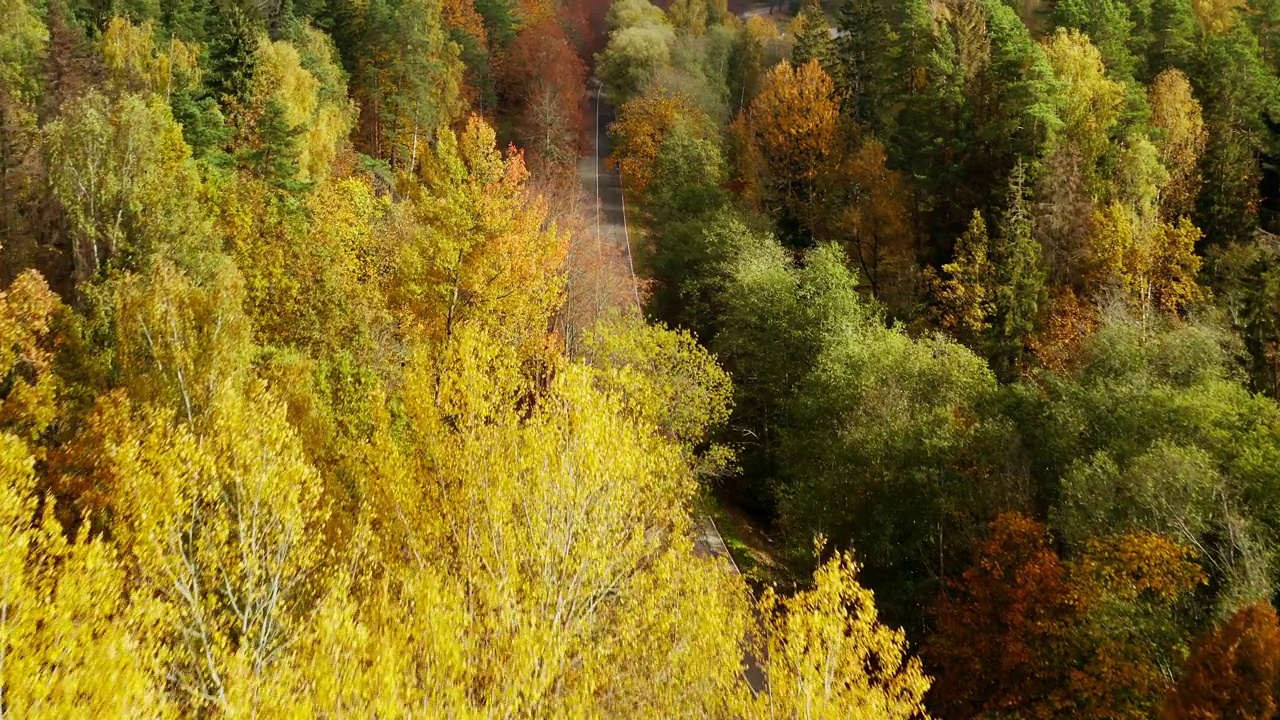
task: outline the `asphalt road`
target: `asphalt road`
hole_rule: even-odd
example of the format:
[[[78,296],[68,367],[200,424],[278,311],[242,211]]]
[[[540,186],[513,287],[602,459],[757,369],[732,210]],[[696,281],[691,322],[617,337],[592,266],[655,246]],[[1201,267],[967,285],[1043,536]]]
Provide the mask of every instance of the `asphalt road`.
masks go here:
[[[625,198],[619,173],[606,167],[605,159],[611,151],[607,129],[615,116],[614,109],[603,100],[600,84],[595,84],[591,105],[592,122],[593,128],[590,152],[578,161],[578,174],[587,197],[596,197],[596,232],[601,241],[624,249],[632,279],[633,295],[636,305],[640,304],[632,257],[628,221],[626,215]]]
[[[640,301],[632,256],[624,193],[619,173],[606,167],[605,160],[611,150],[607,133],[608,125],[615,119],[614,109],[603,100],[600,84],[596,83],[592,98],[594,131],[592,135],[591,152],[580,159],[577,168],[580,181],[587,196],[596,198],[596,232],[600,241],[624,247],[632,280],[633,296],[637,309]],[[726,572],[741,574],[714,522],[708,515],[698,521],[694,536],[695,553],[701,557],[718,557]],[[764,688],[764,677],[755,658],[746,656],[746,676],[753,689],[759,693]]]
[[[591,153],[578,161],[578,174],[585,193],[596,198],[596,231],[601,241],[625,247],[634,289],[636,285],[634,265],[631,259],[629,229],[625,211],[625,198],[619,174],[606,167],[605,160],[611,150],[607,130],[615,115],[612,107],[603,101],[599,85],[595,86],[592,101],[594,115]],[[695,538],[695,550],[699,556],[722,558],[727,570],[738,574],[738,569],[713,521],[708,516],[698,523]],[[638,291],[632,295],[639,306]]]

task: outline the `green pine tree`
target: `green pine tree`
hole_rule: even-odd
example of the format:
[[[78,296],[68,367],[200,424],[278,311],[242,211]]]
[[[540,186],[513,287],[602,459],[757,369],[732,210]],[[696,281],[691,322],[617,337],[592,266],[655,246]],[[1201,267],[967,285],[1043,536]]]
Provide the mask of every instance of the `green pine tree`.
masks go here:
[[[1027,357],[1029,339],[1036,330],[1047,299],[1047,276],[1043,265],[1040,246],[1033,236],[1033,220],[1026,166],[1019,161],[1010,176],[1005,211],[1000,221],[998,237],[992,248],[992,261],[995,268],[994,316],[989,353],[993,368],[1006,380],[1012,380]]]
[[[1153,75],[1166,68],[1177,68],[1186,71],[1192,70],[1197,52],[1197,39],[1199,32],[1199,24],[1195,15],[1191,0],[1151,0],[1151,18],[1150,41],[1147,53],[1147,67]]]
[[[305,128],[290,125],[285,117],[286,109],[280,102],[272,99],[267,101],[262,114],[256,124],[256,131],[250,149],[241,154],[241,164],[252,173],[279,189],[290,192],[296,192],[306,189],[309,185],[296,179],[299,172],[297,138]]]
[[[1132,78],[1139,69],[1139,59],[1131,48],[1133,44],[1141,44],[1141,35],[1146,33],[1145,27],[1136,42],[1134,36],[1136,25],[1132,18],[1130,6],[1135,0],[1059,0],[1055,3],[1053,20],[1056,27],[1078,29],[1088,35],[1092,43],[1101,53],[1108,69],[1113,76],[1119,78]]]
[[[869,125],[878,132],[882,129],[882,116],[887,110],[885,99],[893,84],[893,68],[891,63],[892,41],[892,30],[879,0],[848,0],[839,12],[837,19],[838,37],[836,41],[836,55],[840,68],[841,84],[839,88],[846,109],[855,120]]]
[[[806,0],[802,10],[794,23],[794,45],[792,51],[792,64],[798,67],[807,64],[810,60],[817,59],[822,66],[838,85],[840,84],[839,69],[836,59],[835,42],[832,36],[830,26],[820,4],[814,0]]]
[[[259,43],[259,32],[245,12],[235,5],[220,9],[214,16],[209,31],[209,39],[206,84],[212,95],[226,108],[237,108],[249,99]]]

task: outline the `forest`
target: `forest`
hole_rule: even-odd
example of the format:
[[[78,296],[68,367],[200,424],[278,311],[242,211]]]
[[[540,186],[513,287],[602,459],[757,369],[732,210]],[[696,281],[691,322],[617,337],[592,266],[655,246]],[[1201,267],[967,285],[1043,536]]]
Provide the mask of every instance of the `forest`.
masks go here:
[[[734,7],[720,0],[284,0],[0,0],[0,718],[851,718],[855,720],[1270,719],[1280,716],[1280,49],[1280,0],[819,0]],[[622,179],[624,242],[603,241],[600,190],[587,167]],[[717,519],[732,557],[703,553],[695,538]]]

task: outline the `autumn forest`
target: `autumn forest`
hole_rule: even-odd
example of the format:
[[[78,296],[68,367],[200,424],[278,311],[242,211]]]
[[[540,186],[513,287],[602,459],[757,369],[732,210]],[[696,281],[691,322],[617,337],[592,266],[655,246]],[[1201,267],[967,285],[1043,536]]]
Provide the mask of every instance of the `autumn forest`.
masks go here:
[[[0,0],[0,718],[851,718],[855,720],[1271,720],[1280,714],[1280,172],[1280,0],[733,0],[128,0]]]

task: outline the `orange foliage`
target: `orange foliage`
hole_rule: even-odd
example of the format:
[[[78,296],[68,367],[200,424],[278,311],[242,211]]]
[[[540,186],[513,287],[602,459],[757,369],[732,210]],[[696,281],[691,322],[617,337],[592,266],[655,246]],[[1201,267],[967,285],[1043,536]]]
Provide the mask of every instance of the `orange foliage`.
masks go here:
[[[32,270],[17,277],[11,285],[0,294],[0,367],[8,369],[2,385],[8,389],[0,405],[0,428],[34,441],[56,417],[57,380],[51,369],[59,339],[54,327],[65,308],[40,275]]]
[[[681,118],[702,120],[701,113],[687,95],[663,90],[654,90],[637,97],[623,105],[615,122],[610,125],[609,132],[615,139],[614,149],[608,159],[609,165],[618,169],[628,189],[642,196],[652,178],[653,167],[663,143],[671,130]]]
[[[510,55],[502,67],[504,92],[515,101],[515,129],[521,144],[528,152],[533,165],[544,162],[567,169],[573,168],[579,156],[584,129],[582,107],[586,92],[586,67],[553,17],[534,24],[523,25],[510,50]]]
[[[938,676],[932,700],[941,716],[967,719],[985,712],[1035,708],[1027,718],[1049,717],[1071,703],[1069,673],[1063,660],[1069,653],[1071,627],[1084,604],[1068,580],[1067,569],[1049,543],[1046,527],[1020,515],[1005,514],[992,523],[991,536],[974,564],[936,606],[937,631],[924,648],[925,659]]]
[[[580,56],[584,58],[592,57],[603,50],[606,31],[606,16],[610,3],[605,0],[566,0],[560,11],[560,20],[567,36],[572,41]]]
[[[1132,534],[1094,542],[1078,561],[1064,562],[1053,548],[1044,525],[1019,515],[1004,514],[992,524],[990,538],[971,567],[936,604],[937,631],[923,650],[938,676],[933,701],[940,715],[951,718],[973,718],[988,713],[1006,713],[1031,720],[1065,717],[1145,718],[1169,684],[1142,629],[1129,628],[1127,610],[1141,608],[1140,615],[1160,614],[1205,579],[1188,550],[1164,538],[1145,534]],[[1123,627],[1107,624],[1115,616]]]
[[[557,13],[557,4],[549,0],[518,0],[516,4],[524,26],[534,26],[555,18]]]
[[[1087,586],[1092,586],[1092,595],[1109,594],[1112,598],[1127,602],[1135,602],[1145,597],[1150,597],[1163,602],[1174,602],[1188,590],[1205,581],[1204,574],[1194,562],[1194,552],[1158,534],[1130,533],[1116,538],[1090,540],[1088,552],[1075,567]]]
[[[1275,609],[1267,602],[1261,601],[1242,608],[1198,641],[1192,651],[1176,689],[1169,697],[1162,713],[1163,720],[1270,720],[1278,712],[1277,691],[1280,687],[1280,627]]]
[[[1069,286],[1056,291],[1051,299],[1045,322],[1038,333],[1031,339],[1030,344],[1041,364],[1047,368],[1061,372],[1069,371],[1081,356],[1079,350],[1082,341],[1091,334],[1098,324],[1097,310],[1080,299]]]
[[[1129,533],[1119,537],[1090,541],[1087,552],[1073,568],[1073,580],[1089,603],[1085,610],[1104,614],[1103,623],[1084,628],[1079,650],[1083,665],[1072,672],[1071,689],[1086,717],[1143,720],[1149,717],[1157,700],[1168,692],[1169,680],[1147,644],[1134,637],[1141,629],[1114,630],[1106,622],[1105,613],[1116,607],[1170,607],[1196,586],[1205,582],[1205,574],[1195,562],[1193,552],[1164,537],[1143,533]],[[1131,616],[1123,611],[1117,619],[1122,623],[1129,623]]]
[[[458,30],[472,37],[475,41],[478,47],[485,47],[488,42],[487,33],[483,18],[476,9],[472,0],[443,0],[441,12],[445,26],[451,29]]]
[[[853,153],[843,168],[844,181],[856,189],[855,201],[842,212],[838,236],[844,239],[850,257],[856,261],[863,277],[877,296],[883,295],[885,275],[892,276],[894,270],[903,270],[916,260],[909,212],[911,199],[906,175],[888,168],[886,148],[879,140],[871,138]]]
[[[768,72],[763,81],[761,90],[732,128],[743,150],[742,160],[755,194],[775,211],[787,212],[812,232],[816,219],[814,215],[818,208],[819,180],[829,169],[829,163],[839,157],[838,105],[832,80],[815,59],[797,69],[785,61]]]

